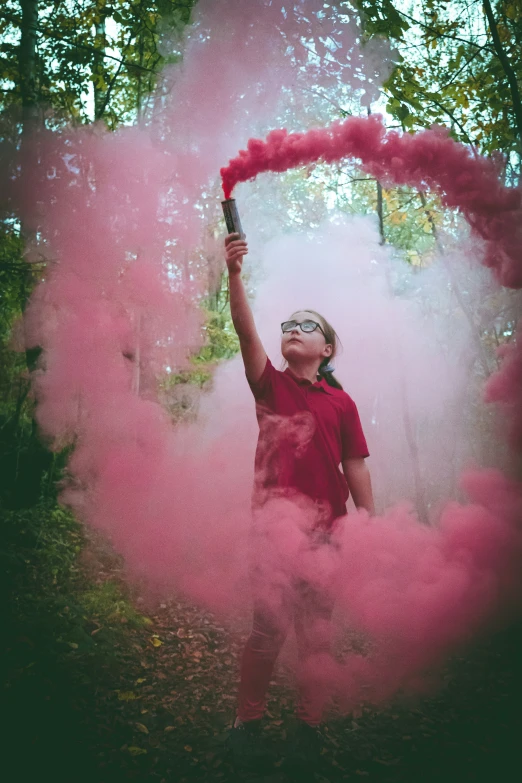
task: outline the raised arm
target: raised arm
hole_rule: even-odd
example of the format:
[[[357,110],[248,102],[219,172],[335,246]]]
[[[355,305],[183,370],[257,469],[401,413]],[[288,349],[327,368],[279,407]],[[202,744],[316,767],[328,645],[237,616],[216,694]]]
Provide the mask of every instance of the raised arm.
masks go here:
[[[265,368],[267,356],[258,334],[241,275],[243,257],[248,253],[248,247],[246,241],[240,239],[239,234],[229,234],[225,240],[226,259],[229,275],[230,301],[231,313],[234,327],[238,336],[247,379],[254,384],[259,380]]]

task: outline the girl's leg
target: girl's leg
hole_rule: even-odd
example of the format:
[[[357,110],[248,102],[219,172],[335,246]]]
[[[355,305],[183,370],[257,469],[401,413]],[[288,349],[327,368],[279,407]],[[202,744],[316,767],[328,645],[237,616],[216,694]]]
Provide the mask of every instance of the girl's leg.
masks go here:
[[[331,653],[332,627],[331,619],[334,601],[330,596],[306,583],[302,583],[300,589],[300,597],[297,602],[294,620],[298,652],[298,675],[300,694],[297,710],[297,717],[311,726],[318,726],[321,721],[326,697],[324,685],[320,682],[323,664],[319,656]]]
[[[266,704],[266,696],[276,660],[286,637],[291,620],[291,614],[289,606],[285,600],[281,607],[281,611],[276,612],[259,603],[254,608],[253,629],[244,649],[241,664],[237,719],[242,722],[252,721],[262,718]]]

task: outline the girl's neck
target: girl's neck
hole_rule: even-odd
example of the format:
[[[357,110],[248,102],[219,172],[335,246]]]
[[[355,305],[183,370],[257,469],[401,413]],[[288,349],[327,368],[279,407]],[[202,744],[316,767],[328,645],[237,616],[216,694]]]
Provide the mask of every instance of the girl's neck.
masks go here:
[[[312,383],[316,383],[319,366],[316,360],[309,362],[301,362],[303,363],[288,362],[288,366],[292,373],[299,378],[302,378],[308,380]]]

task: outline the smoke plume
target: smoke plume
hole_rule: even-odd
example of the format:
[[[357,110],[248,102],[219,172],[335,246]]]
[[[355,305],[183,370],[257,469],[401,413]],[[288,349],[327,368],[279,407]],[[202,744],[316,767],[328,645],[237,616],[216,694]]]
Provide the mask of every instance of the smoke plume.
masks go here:
[[[391,250],[381,247],[374,222],[368,218],[326,223],[319,230],[258,240],[266,218],[246,209],[242,216],[260,278],[254,308],[259,331],[274,364],[280,366],[278,324],[294,310],[313,306],[331,321],[344,342],[336,373],[358,406],[369,443],[379,513],[374,519],[352,509],[338,526],[333,547],[312,549],[304,532],[313,521],[306,506],[276,499],[265,508],[265,535],[252,539],[251,494],[257,429],[252,398],[239,356],[215,369],[212,388],[195,402],[196,415],[174,423],[168,411],[169,379],[188,367],[190,356],[205,343],[201,300],[224,267],[216,179],[220,167],[254,132],[262,135],[290,115],[306,130],[316,121],[304,95],[309,83],[325,89],[338,82],[366,106],[389,67],[382,50],[360,49],[355,24],[321,15],[322,2],[286,4],[264,0],[201,0],[184,44],[184,67],[166,70],[145,122],[109,133],[102,128],[43,127],[34,141],[39,165],[24,171],[22,190],[10,183],[11,201],[36,228],[28,259],[48,262],[24,317],[25,347],[42,347],[42,357],[33,378],[39,428],[52,449],[73,448],[61,498],[83,522],[103,532],[124,556],[130,579],[139,578],[165,597],[179,592],[229,618],[250,606],[250,563],[262,563],[269,584],[285,588],[298,576],[332,592],[337,602],[335,630],[356,629],[370,641],[371,654],[308,661],[308,673],[348,708],[363,698],[377,702],[404,688],[422,688],[426,672],[457,647],[519,609],[521,546],[521,486],[511,468],[522,444],[521,347],[515,336],[504,348],[499,370],[492,350],[483,357],[478,337],[496,322],[495,302],[507,296],[498,285],[520,286],[520,192],[502,187],[493,164],[473,156],[438,129],[416,135],[385,134],[380,118],[358,119],[301,135],[273,132],[266,143],[254,140],[225,173],[227,194],[236,182],[319,159],[333,161],[351,155],[382,181],[437,189],[446,205],[460,208],[481,242],[456,238],[433,267],[416,275]],[[510,434],[481,398],[486,380],[486,398],[504,411]],[[466,317],[462,305],[483,318],[480,323]],[[315,57],[299,42],[314,39]],[[504,309],[515,309],[520,300],[507,297]]]

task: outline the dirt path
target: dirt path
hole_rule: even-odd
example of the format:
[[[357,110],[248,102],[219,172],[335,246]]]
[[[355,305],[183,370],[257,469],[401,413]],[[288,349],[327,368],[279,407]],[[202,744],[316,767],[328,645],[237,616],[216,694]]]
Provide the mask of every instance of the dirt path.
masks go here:
[[[263,778],[234,768],[225,744],[236,701],[238,660],[248,627],[246,623],[231,631],[220,625],[211,615],[180,601],[160,605],[145,627],[124,627],[124,633],[113,634],[85,617],[84,630],[89,646],[59,638],[66,651],[57,656],[54,649],[34,639],[49,639],[49,618],[42,618],[47,635],[16,638],[17,667],[2,707],[10,725],[3,735],[10,753],[4,753],[5,779],[22,783],[43,777],[57,783],[116,783],[120,781],[179,783],[198,781],[259,781],[283,783],[293,779],[283,772],[288,729],[293,719],[294,693],[287,669],[280,665],[274,678],[265,731],[274,763]],[[407,704],[394,704],[382,710],[364,710],[359,717],[332,717],[324,727],[325,744],[320,767],[308,778],[317,782],[366,779],[378,783],[445,783],[490,780],[507,781],[513,778],[510,767],[519,765],[521,730],[521,625],[474,646],[465,657],[453,660],[443,672],[443,687],[434,697]]]

